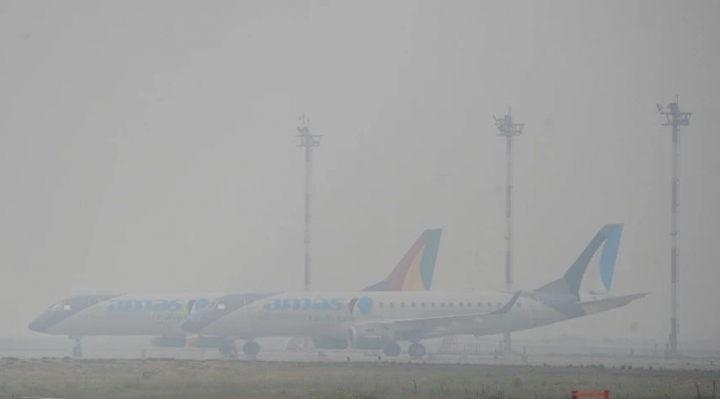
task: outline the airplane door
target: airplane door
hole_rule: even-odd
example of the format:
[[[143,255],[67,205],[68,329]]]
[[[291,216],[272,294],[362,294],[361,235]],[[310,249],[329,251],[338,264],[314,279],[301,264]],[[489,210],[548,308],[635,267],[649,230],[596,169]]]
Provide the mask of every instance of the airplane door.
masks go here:
[[[352,298],[348,304],[348,306],[351,320],[353,317],[354,309],[355,309],[358,298]]]

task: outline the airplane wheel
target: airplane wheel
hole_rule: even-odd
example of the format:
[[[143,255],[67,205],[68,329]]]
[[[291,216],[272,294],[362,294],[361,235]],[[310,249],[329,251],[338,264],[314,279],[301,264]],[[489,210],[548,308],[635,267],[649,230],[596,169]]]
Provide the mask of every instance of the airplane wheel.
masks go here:
[[[237,350],[233,344],[227,356],[230,359],[237,359],[238,357]]]
[[[422,359],[426,353],[426,349],[423,344],[419,343],[412,343],[408,348],[408,353],[412,359]]]
[[[252,341],[251,341],[244,343],[243,348],[244,354],[249,358],[255,358],[259,352],[260,348],[259,344],[256,343]]]
[[[232,359],[236,359],[237,357],[237,350],[235,346],[234,342],[229,342],[227,343],[222,345],[218,348],[223,358]]]
[[[82,342],[81,338],[74,338],[75,341],[72,352],[72,357],[76,359],[81,359],[83,356]]]
[[[76,359],[81,359],[83,356],[82,348],[76,347],[74,347],[72,353],[72,357]]]
[[[400,345],[399,344],[395,342],[391,342],[386,345],[383,349],[385,356],[390,357],[396,357],[400,355],[401,351]]]

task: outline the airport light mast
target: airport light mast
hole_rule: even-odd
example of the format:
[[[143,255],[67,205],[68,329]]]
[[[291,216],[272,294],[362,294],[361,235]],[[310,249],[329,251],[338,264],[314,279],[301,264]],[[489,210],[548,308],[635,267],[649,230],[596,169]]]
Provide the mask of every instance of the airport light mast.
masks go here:
[[[679,280],[679,253],[678,216],[679,204],[678,195],[679,177],[678,173],[679,167],[679,126],[689,126],[691,116],[692,112],[681,112],[679,106],[679,96],[675,95],[675,102],[668,104],[666,111],[660,104],[657,104],[658,111],[666,117],[666,122],[661,125],[672,127],[672,169],[671,192],[671,307],[670,318],[671,326],[669,337],[669,347],[666,351],[668,355],[678,355],[678,326],[677,307],[677,287]]]
[[[514,123],[510,110],[503,118],[496,118],[494,115],[495,124],[499,132],[497,136],[504,136],[506,139],[506,234],[505,238],[506,242],[506,265],[505,269],[506,291],[511,293],[513,280],[513,231],[512,227],[513,211],[513,142],[515,137],[521,135],[525,124]],[[512,351],[512,346],[510,333],[506,332],[503,336],[504,351]]]
[[[312,165],[312,148],[319,147],[322,136],[312,134],[309,129],[304,115],[301,119],[302,125],[297,127],[299,134],[295,136],[300,138],[300,143],[298,147],[305,147],[305,185],[304,224],[304,291],[311,291],[311,254],[310,250],[311,246],[311,197]]]

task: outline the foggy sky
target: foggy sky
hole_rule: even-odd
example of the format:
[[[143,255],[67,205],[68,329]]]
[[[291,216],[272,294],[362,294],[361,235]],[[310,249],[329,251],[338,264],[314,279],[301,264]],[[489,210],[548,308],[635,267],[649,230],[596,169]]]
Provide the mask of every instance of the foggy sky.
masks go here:
[[[712,339],[720,328],[719,266],[720,140],[714,119],[720,112],[718,2],[505,2],[383,2],[17,1],[0,0],[0,181],[5,191],[0,207],[0,315],[0,333],[27,334],[27,322],[61,297],[83,293],[302,290],[303,249],[303,152],[294,136],[301,115],[307,115],[312,133],[324,135],[321,147],[314,152],[313,281],[315,290],[356,290],[383,279],[425,227],[444,228],[433,290],[504,289],[504,140],[496,136],[492,115],[503,115],[510,104],[516,120],[527,124],[515,147],[515,288],[532,289],[560,276],[604,223],[625,222],[613,293],[651,292],[650,296],[621,309],[528,332],[522,336],[578,335],[649,338],[664,343],[669,330],[670,132],[655,108],[680,94],[681,107],[694,113],[690,126],[681,132],[681,205],[680,340]]]

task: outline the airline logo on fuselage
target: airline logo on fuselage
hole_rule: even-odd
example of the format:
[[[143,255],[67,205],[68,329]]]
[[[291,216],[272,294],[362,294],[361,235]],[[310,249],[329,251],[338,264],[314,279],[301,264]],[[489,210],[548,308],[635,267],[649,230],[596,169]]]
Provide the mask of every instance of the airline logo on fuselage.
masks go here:
[[[362,316],[365,316],[370,310],[372,306],[373,302],[372,298],[368,297],[362,297],[357,301],[356,305]]]

